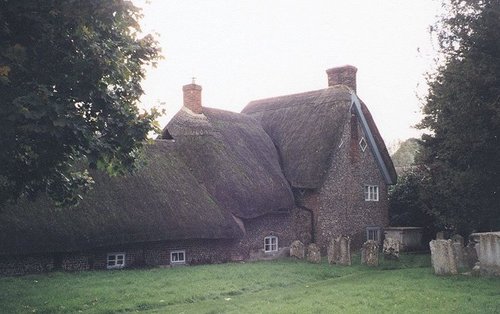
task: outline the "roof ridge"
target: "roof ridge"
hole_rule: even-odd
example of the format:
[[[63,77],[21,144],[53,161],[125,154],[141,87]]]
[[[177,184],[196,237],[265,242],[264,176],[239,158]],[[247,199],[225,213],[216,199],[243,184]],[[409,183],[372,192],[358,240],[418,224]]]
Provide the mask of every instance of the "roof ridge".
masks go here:
[[[305,104],[300,103],[284,105],[279,108],[269,108],[260,105],[271,103],[281,102],[285,101],[289,99],[302,97],[317,94],[315,100],[321,97],[321,96],[326,97],[325,92],[330,92],[334,90],[338,90],[341,92],[345,92],[350,98],[350,90],[347,86],[343,85],[337,85],[321,89],[299,93],[284,95],[273,97],[255,100],[248,103],[242,111],[242,113],[250,113],[263,112],[267,111],[274,110],[303,106]],[[309,105],[319,105],[321,104],[313,100]]]

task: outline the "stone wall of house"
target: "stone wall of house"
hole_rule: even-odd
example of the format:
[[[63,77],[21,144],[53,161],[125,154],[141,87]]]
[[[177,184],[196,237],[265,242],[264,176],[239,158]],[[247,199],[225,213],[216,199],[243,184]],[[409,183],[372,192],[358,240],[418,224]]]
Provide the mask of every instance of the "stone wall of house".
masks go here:
[[[278,239],[278,248],[290,247],[291,242],[295,240],[297,236],[297,231],[308,223],[309,218],[300,209],[296,208],[289,213],[275,213],[266,215],[252,219],[245,219],[244,222],[246,234],[236,245],[232,250],[232,260],[244,260],[249,259],[251,255],[256,256],[260,255],[265,256],[264,251],[264,238],[268,236],[276,236]],[[295,225],[298,229],[294,229]]]
[[[311,229],[311,235],[309,239],[305,241],[299,238],[297,238],[306,245],[310,243],[316,242],[316,240],[319,236],[318,223],[319,212],[320,206],[320,201],[319,194],[317,190],[309,189],[294,189],[293,191],[296,202],[304,211],[308,211],[309,216],[312,215],[312,219],[310,221],[308,225]]]
[[[159,266],[165,266],[170,265],[170,252],[176,250],[185,250],[185,254],[186,264],[191,265],[226,262],[231,260],[231,252],[238,241],[228,239],[212,240],[196,239],[194,240],[184,240],[141,243],[101,248],[86,252],[74,252],[58,253],[36,254],[20,256],[0,256],[0,275],[4,275],[8,276],[47,272],[55,270],[70,271],[94,270],[106,269],[107,259],[107,253],[125,253],[125,268],[133,268]]]
[[[54,257],[50,255],[38,254],[28,256],[0,256],[0,275],[10,276],[27,274],[32,273],[37,273],[46,272],[54,270]]]
[[[331,238],[341,235],[348,235],[352,238],[351,248],[359,248],[366,239],[366,227],[378,227],[382,228],[388,225],[388,210],[387,187],[369,145],[364,151],[360,148],[359,141],[365,136],[356,117],[354,115],[344,128],[342,139],[338,144],[340,148],[336,150],[332,158],[332,165],[326,180],[322,188],[309,198],[317,198],[318,209],[316,241],[324,254]],[[364,190],[364,185],[379,185],[379,201],[365,201]],[[378,233],[382,237],[383,229]]]
[[[312,243],[313,235],[313,229],[312,224],[313,224],[312,220],[314,217],[311,212],[304,208],[295,207],[292,211],[292,229],[294,233],[294,238],[292,240],[300,240],[303,244],[307,245]]]
[[[54,258],[55,270],[75,271],[88,270],[93,268],[95,257],[93,253],[76,252],[76,253],[54,254],[51,256]]]
[[[244,223],[246,231],[245,236],[240,240],[224,239],[215,240],[209,239],[191,239],[185,240],[152,242],[110,246],[85,252],[73,252],[38,254],[19,256],[0,256],[0,275],[20,275],[47,272],[57,270],[66,271],[103,270],[107,268],[107,254],[125,253],[125,268],[138,268],[143,267],[166,266],[170,265],[170,251],[185,250],[186,265],[208,264],[250,259],[251,253],[259,253],[264,251],[264,237],[272,235],[278,237],[278,246],[281,248],[290,246],[291,242],[300,237],[307,241],[310,236],[310,214],[302,209],[296,208],[289,212],[270,214],[252,219],[245,219]]]
[[[67,271],[98,270],[107,269],[107,255],[125,253],[125,268],[138,268],[143,267],[166,266],[170,265],[170,252],[183,249],[185,253],[186,264],[190,265],[220,263],[231,261],[246,260],[252,255],[266,257],[272,253],[264,253],[264,237],[269,236],[277,236],[279,248],[289,247],[292,241],[299,239],[307,243],[310,238],[311,225],[311,218],[309,212],[299,208],[295,208],[289,212],[275,213],[266,215],[252,219],[245,219],[244,224],[246,232],[243,238],[238,240],[226,239],[192,239],[172,241],[162,241],[111,246],[84,252],[72,252],[37,254],[18,256],[0,256],[0,275],[20,275],[47,272],[56,270]]]

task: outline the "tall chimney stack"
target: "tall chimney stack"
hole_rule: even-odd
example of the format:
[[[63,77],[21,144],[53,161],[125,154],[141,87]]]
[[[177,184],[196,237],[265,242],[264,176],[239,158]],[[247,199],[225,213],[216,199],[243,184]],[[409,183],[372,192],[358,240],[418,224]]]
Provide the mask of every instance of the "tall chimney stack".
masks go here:
[[[202,108],[201,95],[202,87],[199,85],[195,84],[195,80],[193,77],[192,83],[187,85],[183,85],[183,96],[184,106],[193,112],[193,113],[200,114],[202,113]]]
[[[356,94],[356,76],[357,68],[351,65],[346,65],[344,66],[331,68],[326,70],[328,77],[328,85],[329,87],[337,85],[345,85],[352,89]]]

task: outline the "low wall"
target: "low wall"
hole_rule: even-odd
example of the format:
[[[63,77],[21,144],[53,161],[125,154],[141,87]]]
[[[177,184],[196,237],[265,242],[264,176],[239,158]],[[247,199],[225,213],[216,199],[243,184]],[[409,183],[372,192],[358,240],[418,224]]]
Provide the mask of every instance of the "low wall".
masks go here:
[[[0,256],[0,275],[9,276],[47,272],[56,270],[69,271],[98,270],[107,268],[107,253],[125,253],[125,268],[153,267],[154,266],[170,265],[170,252],[177,250],[184,250],[185,254],[186,264],[191,265],[217,263],[227,262],[231,260],[231,249],[235,247],[235,241],[223,239],[215,240],[198,240],[188,240],[153,242],[126,245],[101,248],[85,252],[71,252],[36,254],[12,256]]]

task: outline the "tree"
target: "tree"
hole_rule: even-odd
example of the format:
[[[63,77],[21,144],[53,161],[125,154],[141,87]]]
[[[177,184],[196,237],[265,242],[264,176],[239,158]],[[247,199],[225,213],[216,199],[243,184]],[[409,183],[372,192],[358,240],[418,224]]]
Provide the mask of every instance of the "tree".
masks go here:
[[[394,153],[391,157],[396,168],[403,168],[412,166],[415,162],[415,158],[420,148],[420,144],[418,139],[414,138],[410,138],[400,143],[399,147]]]
[[[81,191],[88,187],[93,181],[86,168],[98,168],[110,174],[125,173],[133,168],[135,158],[148,133],[154,128],[154,121],[158,114],[156,111],[140,113],[137,105],[139,98],[143,93],[139,82],[144,78],[146,65],[153,65],[159,57],[159,49],[153,37],[148,35],[141,38],[138,22],[140,11],[131,2],[122,0],[22,0],[1,0],[0,8],[0,205],[7,201],[14,201],[23,195],[34,197],[40,192],[45,192],[60,204],[71,204],[77,201]]]
[[[412,227],[423,227],[424,231],[424,241],[430,241],[434,236],[442,227],[433,215],[430,214],[429,206],[424,198],[425,192],[425,187],[428,185],[429,175],[425,168],[416,163],[415,159],[421,149],[421,144],[419,139],[411,138],[402,142],[398,148],[391,157],[398,172],[398,179],[397,184],[389,187],[389,217],[391,226]]]
[[[396,185],[389,188],[389,217],[391,226],[412,227],[424,227],[424,238],[426,241],[432,239],[437,231],[443,227],[430,212],[429,206],[426,202],[424,189],[428,184],[429,177],[425,168],[414,165],[401,172],[403,173],[398,173],[398,181]]]
[[[466,234],[474,230],[486,231],[500,228],[499,204],[500,186],[500,18],[500,0],[447,0],[445,3],[448,14],[439,21],[435,30],[439,44],[441,60],[435,74],[428,76],[429,90],[423,109],[424,118],[418,127],[430,131],[422,137],[423,147],[420,159],[426,167],[429,178],[424,191],[424,197],[430,206],[429,211],[442,226]]]

